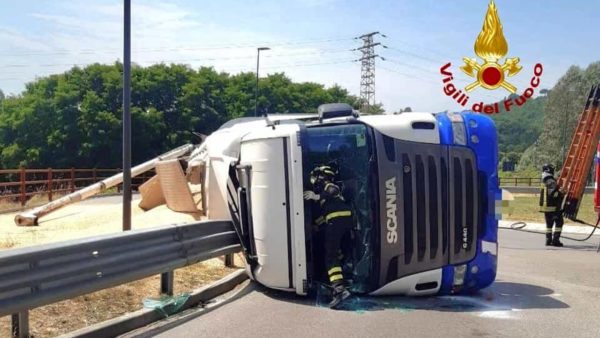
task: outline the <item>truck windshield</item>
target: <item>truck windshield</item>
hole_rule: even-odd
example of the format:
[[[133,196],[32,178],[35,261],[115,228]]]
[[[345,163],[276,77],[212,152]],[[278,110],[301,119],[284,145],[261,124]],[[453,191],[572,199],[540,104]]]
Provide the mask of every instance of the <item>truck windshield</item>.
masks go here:
[[[371,128],[362,124],[336,125],[308,127],[306,130],[304,148],[304,190],[310,190],[314,188],[310,181],[311,171],[317,167],[327,165],[335,169],[335,183],[340,187],[344,201],[352,210],[353,220],[353,230],[346,234],[342,241],[341,250],[343,258],[341,261],[345,278],[351,278],[353,292],[365,292],[369,291],[373,273],[373,251],[376,247],[377,230],[375,226],[376,195],[376,180],[374,167],[375,163]],[[306,227],[309,240],[309,251],[312,257],[314,280],[327,282],[318,276],[325,276],[323,244],[327,239],[321,226],[315,226],[315,221],[322,212],[319,204],[309,200],[305,203]]]

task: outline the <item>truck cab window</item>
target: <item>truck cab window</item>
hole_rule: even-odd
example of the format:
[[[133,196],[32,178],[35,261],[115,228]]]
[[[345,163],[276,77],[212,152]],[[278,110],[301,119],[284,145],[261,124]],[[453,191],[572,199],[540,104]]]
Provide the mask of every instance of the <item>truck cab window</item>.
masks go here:
[[[306,128],[306,143],[303,149],[304,153],[304,190],[310,190],[315,188],[311,182],[311,173],[317,168],[324,166],[330,168],[334,173],[334,184],[339,187],[343,201],[352,209],[353,223],[353,229],[343,238],[340,253],[341,261],[345,278],[351,281],[351,290],[363,293],[369,289],[370,278],[373,266],[373,251],[376,238],[376,231],[374,221],[376,206],[376,193],[373,189],[375,180],[371,170],[374,159],[373,142],[371,142],[371,128],[361,124],[316,126]],[[318,203],[308,199],[305,204],[305,218],[307,233],[310,233],[308,246],[313,262],[313,279],[320,282],[326,279],[325,268],[322,261],[323,255],[323,243],[327,240],[323,227],[328,225],[318,225],[316,220],[322,212]]]

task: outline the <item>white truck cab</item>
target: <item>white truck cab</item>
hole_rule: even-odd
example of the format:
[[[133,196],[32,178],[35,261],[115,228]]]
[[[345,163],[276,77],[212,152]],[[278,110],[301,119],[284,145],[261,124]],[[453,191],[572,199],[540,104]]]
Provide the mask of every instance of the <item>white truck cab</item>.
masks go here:
[[[456,114],[406,113],[398,115],[360,116],[346,104],[320,105],[318,115],[283,115],[232,120],[208,137],[201,148],[191,156],[190,165],[197,159],[205,166],[206,206],[208,219],[231,219],[240,238],[250,278],[268,287],[306,295],[317,283],[325,283],[322,243],[325,239],[313,223],[317,211],[312,203],[303,199],[303,192],[311,187],[307,176],[314,167],[335,161],[339,168],[339,181],[344,197],[353,209],[354,227],[343,248],[343,270],[354,292],[376,294],[422,294],[449,293],[488,286],[495,278],[495,253],[484,252],[482,242],[496,244],[493,202],[495,171],[482,164],[497,161],[495,130],[489,118],[470,113]],[[479,122],[479,130],[492,131],[488,138],[481,134],[476,145],[470,143],[470,128]],[[469,264],[477,264],[479,276],[472,272]],[[476,153],[481,152],[483,159],[478,159]]]

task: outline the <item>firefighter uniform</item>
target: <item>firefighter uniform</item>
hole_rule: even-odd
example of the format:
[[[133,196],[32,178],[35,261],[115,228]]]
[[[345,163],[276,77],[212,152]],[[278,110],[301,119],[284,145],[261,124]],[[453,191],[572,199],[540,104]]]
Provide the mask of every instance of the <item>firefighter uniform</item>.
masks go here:
[[[311,172],[311,182],[313,186],[313,191],[306,191],[304,195],[306,199],[311,199],[319,204],[321,212],[315,222],[320,227],[323,229],[325,237],[324,245],[325,265],[329,281],[333,289],[333,299],[329,306],[334,308],[351,295],[345,285],[340,258],[340,252],[344,236],[352,230],[353,226],[353,217],[351,208],[342,196],[340,187],[334,183],[335,174],[335,170],[329,166],[320,166]]]
[[[563,194],[559,191],[557,183],[554,177],[554,168],[550,165],[544,165],[542,176],[542,184],[540,194],[540,202],[539,200],[540,212],[544,213],[546,225],[546,245],[549,246],[551,245],[560,247],[564,245],[560,242],[560,238],[564,221],[561,208],[563,196]]]

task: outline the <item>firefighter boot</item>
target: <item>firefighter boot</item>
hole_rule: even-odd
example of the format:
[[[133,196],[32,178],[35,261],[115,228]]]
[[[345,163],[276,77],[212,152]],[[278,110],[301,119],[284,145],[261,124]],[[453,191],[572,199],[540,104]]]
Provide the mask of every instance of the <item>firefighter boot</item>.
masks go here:
[[[551,246],[552,244],[552,235],[551,233],[547,233],[546,236],[546,241],[545,245],[547,246]]]
[[[560,242],[560,237],[561,233],[559,232],[554,232],[554,237],[553,237],[551,245],[557,247],[563,247],[563,243]]]
[[[351,294],[347,289],[343,282],[341,281],[334,283],[332,286],[333,290],[332,295],[332,299],[330,303],[329,304],[329,308],[334,309],[338,309],[338,308],[344,301],[345,300],[351,296]]]

